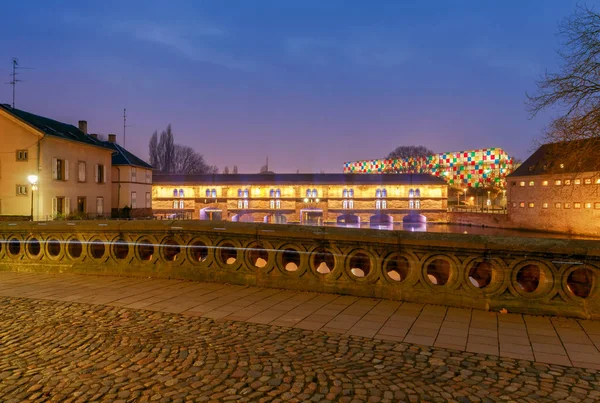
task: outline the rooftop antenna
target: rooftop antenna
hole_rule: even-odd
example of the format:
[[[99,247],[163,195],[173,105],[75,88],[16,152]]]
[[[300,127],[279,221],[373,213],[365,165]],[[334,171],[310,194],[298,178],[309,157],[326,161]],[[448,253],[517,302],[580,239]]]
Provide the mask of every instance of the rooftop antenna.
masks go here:
[[[15,108],[16,88],[16,83],[18,82],[22,82],[22,80],[17,79],[17,74],[18,76],[17,70],[20,69],[31,69],[33,68],[19,66],[19,63],[18,58],[14,57],[12,59],[12,73],[10,74],[11,78],[11,81],[6,84],[12,85],[12,106],[13,110]]]
[[[126,128],[129,127],[131,127],[126,124],[127,115],[126,114],[126,108],[124,108],[123,117],[123,146],[125,149],[126,145]]]

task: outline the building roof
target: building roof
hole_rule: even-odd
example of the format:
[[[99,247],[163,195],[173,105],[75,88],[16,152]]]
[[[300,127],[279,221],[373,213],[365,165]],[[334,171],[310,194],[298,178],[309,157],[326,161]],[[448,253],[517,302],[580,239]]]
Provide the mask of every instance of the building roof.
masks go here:
[[[600,139],[592,139],[590,140],[584,140],[565,142],[551,143],[542,145],[515,170],[507,177],[516,177],[548,174],[565,173],[576,173],[600,171]]]
[[[208,174],[196,175],[158,174],[153,176],[153,184],[162,185],[176,184],[187,185],[225,185],[229,184],[268,185],[283,185],[287,184],[294,185],[447,185],[443,179],[427,174],[382,174],[378,175],[334,173],[330,174]]]
[[[77,127],[27,112],[18,109],[14,109],[5,104],[0,104],[0,109],[8,113],[42,132],[47,135],[90,145],[106,148],[101,140],[96,139],[82,132]]]
[[[124,148],[118,144],[107,141],[102,141],[104,146],[111,149],[115,151],[112,156],[112,165],[115,166],[125,166],[123,165],[140,167],[144,168],[151,169],[153,167],[141,159],[134,155]]]
[[[47,135],[78,142],[103,148],[113,151],[112,158],[112,165],[129,165],[152,169],[151,166],[116,143],[101,140],[83,132],[77,127],[17,109],[13,109],[8,105],[4,104],[0,104],[0,108],[6,112],[32,126]]]

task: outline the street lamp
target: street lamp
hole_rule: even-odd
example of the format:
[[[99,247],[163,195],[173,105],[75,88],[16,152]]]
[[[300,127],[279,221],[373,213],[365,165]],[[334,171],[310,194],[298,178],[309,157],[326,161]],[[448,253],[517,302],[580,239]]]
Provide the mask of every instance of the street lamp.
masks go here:
[[[28,175],[28,180],[31,185],[31,221],[33,221],[33,209],[34,191],[38,189],[37,188],[38,176],[36,175]]]
[[[467,204],[467,192],[468,188],[466,188],[464,189],[465,203],[465,207]]]

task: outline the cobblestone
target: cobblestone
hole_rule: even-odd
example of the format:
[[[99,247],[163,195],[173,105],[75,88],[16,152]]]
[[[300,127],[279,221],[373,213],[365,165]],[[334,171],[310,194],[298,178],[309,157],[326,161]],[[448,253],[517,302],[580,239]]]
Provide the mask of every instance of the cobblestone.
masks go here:
[[[431,402],[504,401],[549,402],[561,399],[565,401],[596,401],[600,393],[600,374],[597,370],[536,363],[530,361],[332,333],[242,322],[229,321],[118,307],[7,297],[0,297],[0,401],[139,401],[166,402],[235,401],[239,402],[274,401],[333,401],[364,402],[427,401]]]

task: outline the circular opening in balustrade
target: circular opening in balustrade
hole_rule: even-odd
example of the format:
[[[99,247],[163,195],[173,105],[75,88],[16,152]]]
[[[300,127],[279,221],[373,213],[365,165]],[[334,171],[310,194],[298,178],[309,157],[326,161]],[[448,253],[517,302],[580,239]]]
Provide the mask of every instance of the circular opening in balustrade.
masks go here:
[[[8,245],[8,250],[9,254],[14,255],[18,255],[21,251],[21,244],[19,240],[15,238],[13,238],[9,240]]]
[[[386,261],[384,265],[384,270],[386,274],[391,280],[400,282],[404,280],[408,277],[410,266],[409,262],[405,257],[396,255]]]
[[[209,251],[207,245],[203,242],[199,241],[195,241],[189,246],[190,250],[190,254],[193,261],[200,262],[204,262],[208,257]]]
[[[299,251],[292,249],[285,249],[282,253],[282,264],[285,270],[292,272],[297,271],[300,266],[301,257]]]
[[[39,240],[35,238],[30,238],[27,242],[27,250],[30,256],[35,257],[39,255],[41,251],[41,246]]]
[[[529,293],[535,291],[538,287],[541,279],[542,273],[539,267],[532,264],[530,264],[523,267],[519,270],[517,274],[516,279],[517,284],[521,291]]]
[[[83,251],[82,243],[78,240],[77,239],[73,239],[68,241],[67,246],[67,251],[68,253],[71,257],[76,259],[80,257]],[[104,252],[102,252],[103,256]]]
[[[90,253],[93,258],[98,259],[102,258],[105,254],[106,248],[104,242],[100,240],[95,240],[90,243]]]
[[[170,261],[174,261],[178,259],[179,255],[181,252],[181,248],[179,244],[173,240],[167,240],[163,245],[163,255],[165,260]]]
[[[569,275],[567,279],[567,287],[570,292],[577,297],[586,298],[590,295],[592,289],[594,277],[594,273],[590,270],[585,268],[573,270]]]
[[[313,267],[315,271],[321,274],[328,274],[334,269],[335,265],[335,259],[334,254],[324,249],[319,250],[313,253]]]
[[[252,265],[258,268],[265,267],[268,263],[268,252],[260,245],[256,245],[249,248],[248,257]]]
[[[488,286],[491,282],[492,278],[492,265],[487,262],[478,262],[473,265],[470,269],[469,274],[469,279],[472,285],[477,288],[484,288]]]
[[[230,265],[234,264],[237,260],[237,250],[234,245],[228,242],[224,242],[226,243],[221,244],[219,254],[222,261],[226,264]]]
[[[113,243],[113,252],[116,258],[121,260],[126,258],[128,256],[129,252],[129,247],[128,243],[124,240],[118,240]]]
[[[54,258],[59,256],[61,251],[61,243],[59,240],[55,239],[51,239],[47,241],[47,252],[49,256]]]
[[[144,261],[148,261],[152,260],[154,253],[155,248],[154,246],[150,241],[146,240],[143,240],[137,244],[137,252],[139,256],[140,259]]]
[[[427,276],[430,282],[435,285],[445,285],[448,281],[450,277],[450,264],[447,260],[443,259],[436,259],[428,264],[427,269]]]
[[[360,252],[353,255],[352,256],[349,263],[350,272],[356,277],[360,278],[365,277],[370,273],[371,269],[371,261],[368,255],[364,253]]]

